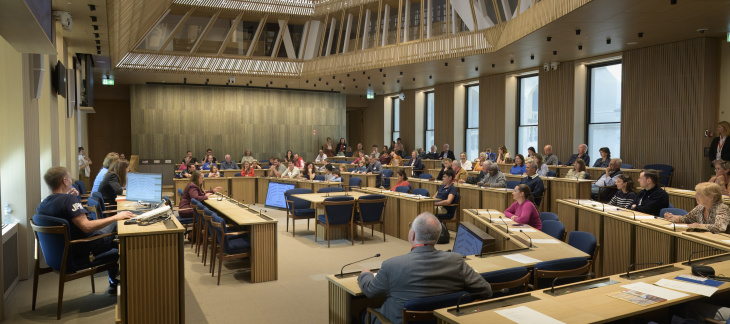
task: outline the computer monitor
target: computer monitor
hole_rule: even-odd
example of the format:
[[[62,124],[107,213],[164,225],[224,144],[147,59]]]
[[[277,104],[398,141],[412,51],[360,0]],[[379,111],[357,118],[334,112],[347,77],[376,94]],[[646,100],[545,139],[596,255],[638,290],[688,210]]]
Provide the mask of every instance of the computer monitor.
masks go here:
[[[495,240],[490,236],[474,226],[466,223],[461,223],[458,228],[453,247],[453,252],[461,254],[463,257],[481,254],[485,244],[493,242]]]
[[[156,203],[161,201],[162,197],[162,174],[142,173],[127,173],[126,200],[129,201],[138,201]]]
[[[265,206],[286,209],[286,203],[284,194],[287,190],[294,189],[296,184],[287,183],[273,182],[269,182],[265,204]]]

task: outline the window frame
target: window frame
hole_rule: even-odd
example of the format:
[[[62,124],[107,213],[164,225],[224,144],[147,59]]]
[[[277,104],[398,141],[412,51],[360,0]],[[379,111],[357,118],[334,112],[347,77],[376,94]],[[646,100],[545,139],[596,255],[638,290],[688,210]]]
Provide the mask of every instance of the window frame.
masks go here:
[[[591,122],[592,112],[592,107],[591,103],[592,95],[592,84],[591,80],[593,69],[613,65],[619,64],[623,64],[622,58],[619,59],[587,65],[586,66],[586,98],[585,107],[586,111],[585,130],[584,128],[585,134],[584,143],[589,143],[590,133],[590,125],[598,125],[619,124],[619,128],[622,123],[621,117],[618,122],[599,122],[593,123]],[[623,83],[623,75],[622,73],[621,84]]]
[[[468,134],[469,130],[476,130],[478,135],[479,133],[479,118],[477,118],[477,125],[474,129],[469,127],[469,88],[475,87],[479,87],[481,85],[477,82],[465,86],[465,102],[464,125],[464,150],[467,154],[467,159],[472,160],[479,157],[479,134],[477,137],[477,157],[469,156],[468,147]],[[480,113],[480,104],[481,103],[477,102],[477,115]],[[477,95],[477,101],[479,100]]]
[[[525,74],[517,77],[517,85],[516,116],[515,141],[514,153],[511,155],[514,160],[515,155],[520,153],[519,149],[520,139],[519,135],[520,129],[524,125],[521,125],[521,117],[522,113],[521,109],[522,97],[521,88],[522,80],[526,78],[538,77],[538,89],[539,87],[539,72],[535,71],[534,73]],[[523,127],[539,127],[539,121],[538,124],[532,125],[526,125]],[[538,105],[538,115],[540,108]],[[538,146],[539,144],[539,137],[538,139]]]
[[[424,103],[424,145],[424,149],[426,152],[430,152],[430,147],[431,146],[427,145],[428,141],[428,131],[434,132],[434,143],[431,144],[435,146],[435,91],[431,90],[431,91],[424,91],[425,98]],[[428,126],[429,116],[428,112],[429,98],[429,94],[433,94],[434,108],[434,113],[433,117],[434,123],[434,128],[429,130]]]
[[[400,135],[400,105],[399,98],[396,96],[391,98],[391,142],[396,140]],[[398,104],[398,130],[395,129],[396,125],[395,119],[396,111],[395,112],[396,101]],[[395,134],[396,132],[398,133],[398,137],[397,138]]]

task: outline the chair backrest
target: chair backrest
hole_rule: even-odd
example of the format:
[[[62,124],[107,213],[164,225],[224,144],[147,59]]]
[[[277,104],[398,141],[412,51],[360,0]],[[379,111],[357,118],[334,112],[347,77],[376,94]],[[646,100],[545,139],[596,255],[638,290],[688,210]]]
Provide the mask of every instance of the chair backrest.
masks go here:
[[[506,188],[513,189],[520,184],[520,181],[516,180],[507,180],[506,183]]]
[[[91,193],[91,197],[93,197],[99,202],[101,209],[99,212],[107,211],[106,210],[105,203],[102,194],[98,191],[96,191]]]
[[[336,196],[334,197],[329,197],[324,199],[323,204],[326,217],[329,225],[340,225],[349,223],[352,219],[356,202],[352,196]]]
[[[178,198],[179,196],[181,200],[183,196],[183,194],[184,194],[182,189],[178,188],[177,190]]]
[[[221,244],[223,236],[226,232],[226,224],[225,220],[221,217],[217,215],[214,211],[211,215],[211,223],[214,224],[215,236],[219,246],[222,246]],[[224,248],[224,253],[226,250],[226,246],[223,246]]]
[[[563,240],[565,233],[565,227],[563,223],[559,221],[546,220],[542,222],[542,232],[543,232],[559,240]]]
[[[237,172],[237,173],[234,174],[234,177],[241,177],[241,174]]]
[[[348,168],[348,170],[347,168],[348,172],[352,172],[357,169],[355,168]]]
[[[171,208],[173,208],[173,206],[171,202],[171,200],[168,196],[164,195],[166,196],[162,196],[162,198],[165,202],[165,204]]]
[[[199,201],[195,199],[191,199],[191,206],[193,209],[193,217],[195,222],[197,223],[200,216],[200,212],[202,212],[203,211],[198,208]]]
[[[361,221],[365,223],[378,222],[380,221],[384,212],[384,209],[387,198],[385,195],[374,194],[359,197],[358,204],[358,208],[360,213],[360,217]]]
[[[362,178],[358,177],[350,177],[349,180],[349,184],[350,188],[353,187],[358,187],[360,186],[362,182]]]
[[[67,258],[66,272],[74,272],[75,265],[72,258],[67,257],[73,255],[72,251],[72,247],[68,244],[70,236],[70,229],[68,221],[64,219],[56,217],[39,214],[34,214],[31,225],[41,247],[41,251],[46,263],[55,271],[61,271],[63,265],[64,257]]]
[[[212,225],[212,215],[214,214],[211,210],[206,207],[203,207],[203,215],[205,219],[205,221],[208,227],[208,236],[212,238],[214,234],[214,229]]]
[[[511,268],[494,271],[480,274],[490,285],[493,291],[498,291],[505,288],[511,289],[513,288],[522,287],[522,292],[526,292],[527,290],[530,278],[530,271],[525,267],[514,267],[516,268]]]
[[[547,172],[547,176],[550,177],[556,177],[556,173],[557,172],[550,170]]]
[[[290,213],[294,213],[294,210],[299,209],[306,209],[311,206],[311,202],[292,196],[294,195],[303,194],[307,194],[312,193],[312,190],[304,188],[296,188],[285,191],[284,196],[285,194],[285,200],[293,202],[291,204],[287,202],[287,207]]]
[[[422,195],[420,196],[430,197],[429,192],[427,189],[423,188],[416,188],[418,189],[413,189],[413,191],[412,193],[416,195]]]
[[[324,175],[315,175],[314,180],[320,181],[324,181],[325,179]]]
[[[433,311],[437,309],[455,306],[459,300],[460,297],[470,292],[465,291],[461,291],[453,293],[412,299],[404,303],[403,314],[403,323],[418,321],[418,323],[436,323],[436,318],[433,314]],[[474,301],[473,297],[468,296],[461,299],[461,303],[468,303]]]
[[[580,250],[585,253],[590,255],[593,260],[597,245],[597,241],[594,235],[590,233],[581,231],[572,231],[569,235],[568,240],[568,244],[573,247]]]
[[[584,177],[584,179],[590,179],[590,175],[589,172],[585,172]]]
[[[554,213],[550,212],[540,212],[540,218],[542,222],[546,221],[547,220],[555,221],[559,221],[559,217]]]
[[[405,193],[409,193],[410,191],[410,187],[406,186],[399,186],[395,188],[395,191],[398,192]]]
[[[419,175],[419,178],[422,179],[427,179],[425,180],[433,178],[433,175],[429,173],[423,173]]]
[[[343,188],[339,187],[323,187],[318,190],[318,193],[337,192],[343,192],[344,190]]]
[[[621,164],[620,168],[623,169],[633,169],[633,165],[629,164]]]
[[[382,171],[383,178],[384,177],[392,177],[393,175],[393,170],[384,168]]]
[[[667,212],[679,216],[683,216],[689,213],[685,210],[678,208],[670,207],[668,208],[663,208],[660,210],[659,217],[664,217],[664,214]]]
[[[533,282],[536,291],[540,287],[550,286],[552,284],[552,280],[548,281],[539,279],[563,277],[588,273],[590,271],[591,263],[585,257],[575,257],[569,258],[548,261],[537,263],[534,267],[534,272],[535,279]],[[579,279],[570,279],[557,282],[556,285],[562,285],[582,279],[578,278]]]
[[[83,195],[87,194],[87,190],[84,182],[80,180],[78,180],[74,182],[76,184],[78,188],[77,189],[79,192],[79,194]]]
[[[649,169],[658,170],[659,174],[661,186],[665,187],[670,186],[673,173],[673,167],[669,165],[663,164],[651,164],[649,165],[645,165],[643,169]]]
[[[89,215],[95,220],[99,219],[101,214],[100,210],[101,210],[100,204],[97,199],[93,197],[89,197],[87,201],[87,204],[92,208],[86,209],[89,211]]]
[[[204,173],[204,178],[207,178],[209,175],[209,173]]]

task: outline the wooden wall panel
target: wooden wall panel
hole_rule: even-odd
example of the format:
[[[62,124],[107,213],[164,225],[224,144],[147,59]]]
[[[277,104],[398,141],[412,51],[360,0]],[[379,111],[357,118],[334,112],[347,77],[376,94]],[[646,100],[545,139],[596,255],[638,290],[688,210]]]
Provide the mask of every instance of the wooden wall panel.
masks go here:
[[[363,139],[363,109],[355,109],[353,110],[348,110],[346,114],[347,114],[347,132],[346,143],[352,146],[354,152],[355,151],[358,143],[362,143]],[[366,147],[363,143],[363,149],[366,153],[369,152]]]
[[[120,85],[115,87],[115,93],[111,94],[107,93],[110,89],[103,89],[108,87],[98,86],[94,88],[96,94],[101,94],[101,96],[97,96],[94,105],[95,113],[87,115],[88,120],[87,125],[89,138],[88,143],[87,154],[92,161],[91,170],[91,177],[93,180],[101,168],[106,154],[110,152],[124,153],[128,160],[132,152],[131,110],[130,112],[129,86]]]
[[[491,148],[493,152],[497,152],[499,146],[505,143],[505,87],[506,83],[504,74],[499,74],[495,75],[482,77],[479,80],[479,103],[480,107],[479,116],[480,125],[482,125],[479,130],[479,149],[482,153],[487,147]]]
[[[434,119],[435,124],[434,135],[434,144],[437,146],[439,153],[442,149],[443,144],[449,144],[452,150],[454,149],[454,83],[445,83],[447,84],[436,85],[434,91]]]
[[[187,150],[191,150],[197,159],[202,159],[206,149],[211,148],[218,159],[223,159],[225,154],[231,154],[232,158],[239,161],[246,149],[251,149],[255,158],[281,157],[290,149],[302,155],[305,160],[313,160],[328,135],[335,141],[346,135],[345,96],[340,94],[236,88],[153,85],[134,85],[131,90],[132,152],[144,159],[165,158],[172,159],[176,162],[182,158]]]
[[[412,150],[416,149],[416,122],[424,123],[424,120],[416,121],[415,116],[416,108],[415,104],[416,100],[416,90],[408,90],[404,92],[406,99],[400,102],[400,135],[407,151],[403,154],[409,157]]]
[[[703,156],[703,147],[708,146],[711,139],[703,137],[703,129],[714,129],[717,120],[719,53],[717,40],[709,38],[698,38],[623,52],[622,112],[622,157],[624,162],[640,166],[657,163],[673,165],[675,169],[672,181],[672,187],[694,188],[695,183],[705,180],[710,171],[707,158]]]
[[[368,100],[368,107],[363,109],[363,144],[369,154],[372,150],[372,145],[376,144],[379,146],[385,145],[384,132],[384,103],[385,97],[381,96],[377,96],[372,100]],[[388,147],[391,143],[387,143]]]
[[[574,92],[574,62],[562,62],[557,70],[546,72],[540,68],[539,73],[539,87],[538,146],[536,150],[542,153],[542,147],[548,144],[552,145],[554,154],[562,161],[567,161],[572,154],[577,152],[577,148],[573,144]],[[519,152],[525,156],[527,152]]]

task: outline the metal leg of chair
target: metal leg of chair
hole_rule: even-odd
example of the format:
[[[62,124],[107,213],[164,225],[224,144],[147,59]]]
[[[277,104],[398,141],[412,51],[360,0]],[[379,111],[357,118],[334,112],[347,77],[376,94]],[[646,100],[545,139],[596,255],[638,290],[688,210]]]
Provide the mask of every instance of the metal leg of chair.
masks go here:
[[[90,276],[92,289],[92,293],[95,293],[95,285],[94,278],[93,274],[91,275]]]
[[[360,228],[361,226],[361,236],[362,244],[364,244],[364,224],[361,219]]]
[[[310,229],[310,220],[311,219],[307,218],[307,227],[309,231]]]
[[[295,224],[296,218],[292,218],[292,232],[294,238],[295,236]],[[287,226],[288,224],[288,217],[287,219]]]
[[[39,267],[39,260],[37,259],[34,273],[33,286],[32,311],[33,310],[35,310],[37,295],[38,282],[38,278],[39,274],[38,275]]]
[[[217,285],[220,285],[220,280],[222,268],[223,253],[222,249],[223,251],[222,247],[221,247],[219,259],[218,274],[218,278]]]
[[[215,273],[215,264],[216,254],[217,248],[216,250],[217,242],[217,241],[214,237],[211,248],[211,261],[209,269],[209,272],[211,272],[211,276],[213,277]]]
[[[290,218],[288,214],[287,213],[286,224],[286,230],[288,233],[289,223],[289,218]]]
[[[328,249],[330,246],[330,231],[329,224],[327,224],[326,229],[327,238],[328,244]]]
[[[61,316],[62,308],[63,295],[65,282],[65,277],[66,276],[62,275],[59,278],[59,283],[57,311],[57,320],[60,320]]]
[[[318,227],[318,220],[315,220],[315,239],[314,237],[315,242],[317,241]]]

